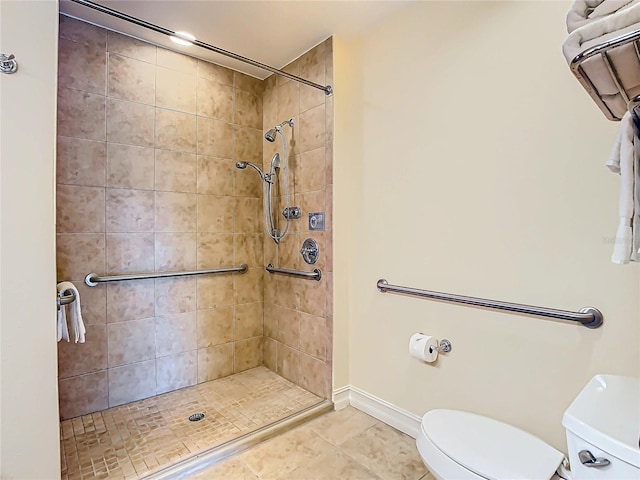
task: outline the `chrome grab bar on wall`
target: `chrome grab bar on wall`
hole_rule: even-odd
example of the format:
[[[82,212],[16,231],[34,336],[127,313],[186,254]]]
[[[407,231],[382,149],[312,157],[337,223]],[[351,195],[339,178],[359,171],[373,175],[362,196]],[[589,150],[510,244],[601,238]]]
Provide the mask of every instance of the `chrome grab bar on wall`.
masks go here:
[[[377,287],[382,294],[387,292],[404,294],[419,297],[486,308],[537,316],[577,322],[587,327],[592,329],[600,327],[603,323],[603,315],[599,310],[593,307],[585,307],[576,312],[540,307],[459,295],[424,290],[394,285],[390,285],[384,278],[377,281]]]
[[[119,281],[134,280],[183,276],[209,274],[234,273],[245,273],[249,270],[247,264],[242,264],[237,267],[227,267],[203,270],[167,272],[155,272],[138,274],[106,276],[102,277],[99,276],[95,273],[88,274],[85,278],[85,283],[89,286],[96,286],[100,283]]]
[[[275,267],[271,263],[266,266],[266,271],[270,273],[277,273],[317,280],[315,281],[320,281],[322,277],[322,273],[320,269],[317,268],[312,271],[314,272],[307,272],[281,268]]]
[[[76,300],[76,296],[74,292],[69,290],[66,290],[68,291],[58,293],[56,301],[58,311],[63,305],[67,305],[74,302]],[[70,294],[64,294],[62,293],[67,293],[65,292],[70,292]]]

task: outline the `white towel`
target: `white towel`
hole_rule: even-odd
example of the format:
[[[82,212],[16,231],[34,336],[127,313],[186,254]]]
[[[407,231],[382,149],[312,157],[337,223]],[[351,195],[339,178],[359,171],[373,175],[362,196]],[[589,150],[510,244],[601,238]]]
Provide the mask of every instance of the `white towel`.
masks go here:
[[[638,157],[636,153],[636,139],[633,120],[631,115],[628,111],[622,119],[615,143],[606,165],[614,173],[618,173],[621,178],[621,183],[619,199],[619,223],[614,241],[614,247],[611,262],[619,264],[626,264],[632,259],[637,260],[637,249],[632,253],[632,245],[640,243],[640,232],[633,229],[635,204],[639,201],[636,190],[635,176],[638,169]]]
[[[68,341],[71,336],[75,343],[84,343],[86,331],[83,321],[81,313],[80,300],[80,296],[78,291],[74,284],[70,282],[60,282],[57,286],[58,292],[64,292],[70,289],[75,295],[75,300],[71,303],[67,305],[69,312],[68,316],[70,321],[72,335],[68,335]],[[61,306],[62,311],[66,306]],[[63,318],[66,316],[64,313]]]
[[[69,343],[69,337],[67,325],[66,309],[63,305],[59,305],[57,312],[57,341],[65,340]]]
[[[566,19],[567,31],[569,33],[591,22],[625,9],[640,0],[576,0],[572,5]]]

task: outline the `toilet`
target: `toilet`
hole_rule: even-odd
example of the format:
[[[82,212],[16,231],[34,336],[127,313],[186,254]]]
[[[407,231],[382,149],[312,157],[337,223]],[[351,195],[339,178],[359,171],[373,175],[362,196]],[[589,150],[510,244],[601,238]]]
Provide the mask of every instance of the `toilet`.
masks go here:
[[[640,480],[640,381],[636,378],[597,374],[584,388],[565,412],[562,423],[566,430],[569,458],[534,435],[502,422],[468,412],[444,409],[431,410],[424,415],[416,441],[419,453],[428,470],[437,480],[593,480]]]

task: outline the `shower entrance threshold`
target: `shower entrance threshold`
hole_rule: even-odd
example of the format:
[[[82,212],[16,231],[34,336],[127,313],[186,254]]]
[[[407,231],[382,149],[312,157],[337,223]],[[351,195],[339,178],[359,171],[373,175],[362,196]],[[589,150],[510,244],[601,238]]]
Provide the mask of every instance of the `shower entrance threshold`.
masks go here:
[[[185,478],[225,457],[232,455],[332,408],[331,403],[297,386],[264,367],[259,367],[237,374],[61,422],[61,476],[63,480],[103,478],[116,479],[165,478]],[[189,421],[190,416],[199,420]]]

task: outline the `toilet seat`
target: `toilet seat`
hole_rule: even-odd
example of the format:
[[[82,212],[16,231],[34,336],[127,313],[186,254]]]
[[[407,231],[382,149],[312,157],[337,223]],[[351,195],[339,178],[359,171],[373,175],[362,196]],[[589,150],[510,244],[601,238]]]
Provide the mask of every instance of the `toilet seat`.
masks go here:
[[[512,426],[489,418],[462,411],[440,409],[427,412],[422,419],[421,428],[417,441],[418,449],[423,459],[434,475],[439,478],[460,478],[498,480],[537,479],[551,479],[564,459],[563,454],[536,437]]]

